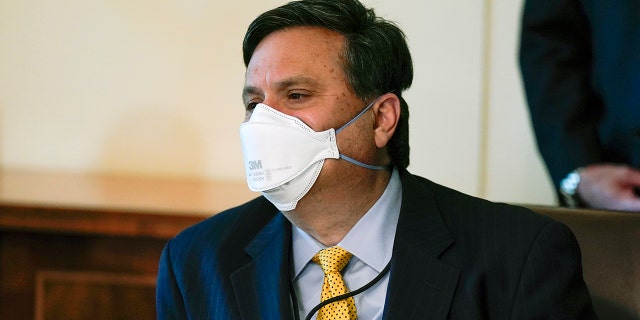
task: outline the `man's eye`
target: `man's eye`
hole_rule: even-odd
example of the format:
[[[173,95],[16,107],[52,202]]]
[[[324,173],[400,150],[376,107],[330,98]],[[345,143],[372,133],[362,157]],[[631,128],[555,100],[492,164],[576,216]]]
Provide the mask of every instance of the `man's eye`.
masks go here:
[[[299,93],[291,93],[290,95],[289,93],[289,98],[293,100],[298,100],[303,98],[304,96],[303,94]]]

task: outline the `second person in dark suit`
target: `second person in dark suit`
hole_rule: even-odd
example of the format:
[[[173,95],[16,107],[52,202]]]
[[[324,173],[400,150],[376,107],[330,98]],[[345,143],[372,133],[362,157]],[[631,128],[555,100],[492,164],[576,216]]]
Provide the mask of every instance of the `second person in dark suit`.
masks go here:
[[[640,186],[640,0],[526,0],[522,18],[520,53],[521,70],[532,122],[539,148],[563,204],[571,207],[580,206],[614,210],[640,211],[640,200],[638,190]]]

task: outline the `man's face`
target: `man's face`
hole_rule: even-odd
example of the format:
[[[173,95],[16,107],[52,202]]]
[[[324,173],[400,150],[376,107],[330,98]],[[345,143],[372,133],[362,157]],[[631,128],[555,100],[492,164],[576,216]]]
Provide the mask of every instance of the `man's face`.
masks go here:
[[[266,37],[257,47],[247,67],[243,97],[248,119],[255,104],[263,103],[283,113],[299,118],[316,131],[320,131],[340,126],[359,111],[351,108],[361,109],[363,102],[356,97],[348,85],[343,69],[342,53],[344,44],[344,37],[338,33],[321,28],[311,27],[296,27],[275,32]]]
[[[332,128],[339,128],[361,111],[365,107],[365,103],[356,97],[348,83],[343,68],[343,54],[345,39],[340,33],[317,27],[296,27],[272,33],[260,42],[255,50],[247,68],[243,93],[244,104],[247,109],[247,121],[256,103],[263,103],[281,112],[300,119],[315,131],[322,131]],[[364,162],[370,163],[374,162],[375,145],[373,141],[373,116],[365,114],[362,118],[347,127],[337,135],[338,150],[342,153],[355,157]],[[342,172],[353,174],[354,165],[328,158],[323,167],[323,173],[316,184],[331,177],[333,182],[348,178]],[[334,172],[327,176],[326,171]]]

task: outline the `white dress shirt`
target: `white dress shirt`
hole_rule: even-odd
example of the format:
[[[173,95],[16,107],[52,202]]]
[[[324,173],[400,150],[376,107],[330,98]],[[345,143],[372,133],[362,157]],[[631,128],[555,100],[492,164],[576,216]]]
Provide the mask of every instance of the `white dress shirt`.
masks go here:
[[[396,228],[400,211],[402,191],[398,171],[394,169],[389,182],[383,194],[367,213],[361,218],[338,245],[354,255],[343,270],[343,277],[348,289],[352,291],[359,289],[378,276],[391,259]],[[319,265],[311,261],[312,257],[320,250],[326,247],[302,230],[294,226],[292,231],[293,265],[294,273],[292,281],[298,306],[297,312],[303,320],[309,311],[320,303],[320,297],[324,276],[322,269]],[[362,320],[373,320],[382,318],[389,276],[388,272],[380,281],[366,291],[354,296],[358,317]],[[316,315],[311,319],[316,319]]]

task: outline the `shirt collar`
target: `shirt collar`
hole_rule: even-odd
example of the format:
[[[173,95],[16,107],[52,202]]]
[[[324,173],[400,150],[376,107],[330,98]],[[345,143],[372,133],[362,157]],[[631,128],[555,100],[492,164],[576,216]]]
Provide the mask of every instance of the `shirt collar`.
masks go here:
[[[398,170],[394,168],[388,184],[382,195],[363,217],[359,220],[338,245],[351,253],[360,260],[380,273],[391,259],[396,228],[401,204],[401,185]],[[307,264],[318,251],[327,247],[294,225],[292,235],[294,278],[298,276]]]

